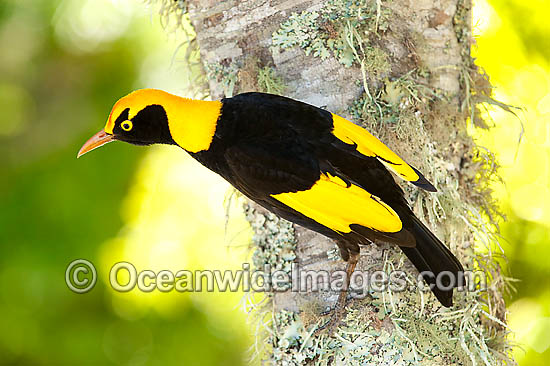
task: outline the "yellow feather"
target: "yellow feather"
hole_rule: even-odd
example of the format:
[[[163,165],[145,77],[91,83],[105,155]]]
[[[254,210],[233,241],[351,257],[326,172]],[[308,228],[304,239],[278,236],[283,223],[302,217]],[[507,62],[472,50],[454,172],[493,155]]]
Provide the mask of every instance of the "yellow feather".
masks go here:
[[[332,113],[334,127],[332,133],[340,140],[348,144],[356,144],[358,152],[366,156],[377,157],[386,167],[394,172],[407,181],[414,182],[419,179],[418,174],[404,161],[384,144],[366,130],[343,118]]]
[[[323,225],[337,232],[348,233],[352,231],[349,225],[356,224],[375,230],[383,232],[399,232],[402,227],[402,222],[394,210],[375,196],[355,185],[347,186],[343,179],[327,174],[322,176],[309,190],[271,195],[274,198],[297,211]]]

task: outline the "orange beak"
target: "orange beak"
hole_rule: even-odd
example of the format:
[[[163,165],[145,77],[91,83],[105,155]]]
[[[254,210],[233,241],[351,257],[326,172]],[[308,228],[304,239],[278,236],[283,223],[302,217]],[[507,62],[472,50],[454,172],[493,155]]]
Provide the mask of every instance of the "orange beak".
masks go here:
[[[87,141],[85,143],[78,152],[77,157],[78,158],[86,153],[104,145],[115,140],[114,135],[108,134],[103,130],[101,130],[93,136]]]

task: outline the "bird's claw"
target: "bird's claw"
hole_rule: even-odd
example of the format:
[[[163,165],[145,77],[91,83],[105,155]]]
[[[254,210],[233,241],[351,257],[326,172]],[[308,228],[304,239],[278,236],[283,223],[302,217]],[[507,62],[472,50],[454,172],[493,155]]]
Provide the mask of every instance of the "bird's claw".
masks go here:
[[[313,334],[316,335],[320,334],[322,331],[327,330],[329,336],[332,336],[339,325],[347,313],[345,307],[354,300],[352,296],[347,297],[344,303],[338,303],[333,307],[331,307],[324,311],[319,315],[324,316],[328,315],[332,313],[330,319],[324,324],[320,326],[315,330]]]
[[[327,307],[327,309],[319,313],[320,316],[326,316],[336,311],[339,306],[339,304],[335,304],[334,306]],[[353,300],[355,300],[353,296],[349,295],[348,295],[345,302],[344,306],[348,306]]]

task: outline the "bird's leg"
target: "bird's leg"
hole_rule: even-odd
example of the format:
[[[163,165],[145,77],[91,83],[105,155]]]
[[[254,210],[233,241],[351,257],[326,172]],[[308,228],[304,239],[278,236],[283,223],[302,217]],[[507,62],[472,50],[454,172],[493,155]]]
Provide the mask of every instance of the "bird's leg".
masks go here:
[[[317,329],[316,333],[325,329],[329,329],[328,330],[329,335],[332,335],[335,329],[345,315],[346,313],[345,308],[346,304],[346,300],[349,289],[351,278],[359,259],[359,253],[350,253],[346,268],[346,276],[344,286],[339,294],[337,302],[330,320],[325,324]]]

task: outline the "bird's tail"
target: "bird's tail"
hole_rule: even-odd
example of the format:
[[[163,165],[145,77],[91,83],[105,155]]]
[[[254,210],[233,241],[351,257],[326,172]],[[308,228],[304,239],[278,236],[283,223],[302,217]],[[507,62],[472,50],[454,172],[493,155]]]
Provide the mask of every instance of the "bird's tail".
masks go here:
[[[416,238],[416,247],[400,247],[405,254],[423,276],[426,283],[430,286],[432,291],[441,304],[447,307],[452,306],[453,288],[464,285],[464,271],[463,267],[456,257],[449,250],[418,218],[412,216],[412,225],[406,229]],[[439,278],[439,282],[435,280]]]

